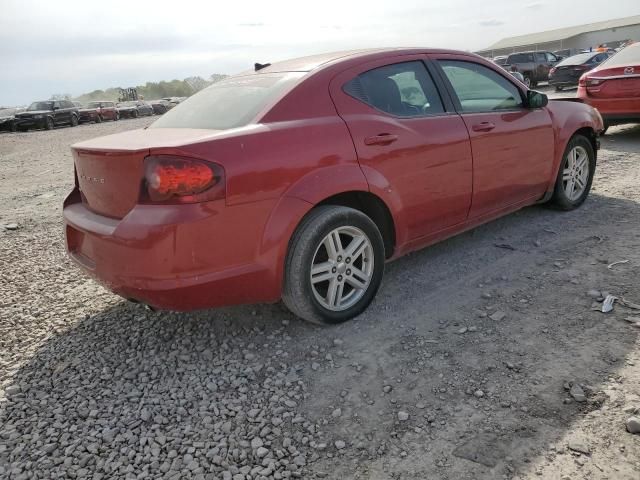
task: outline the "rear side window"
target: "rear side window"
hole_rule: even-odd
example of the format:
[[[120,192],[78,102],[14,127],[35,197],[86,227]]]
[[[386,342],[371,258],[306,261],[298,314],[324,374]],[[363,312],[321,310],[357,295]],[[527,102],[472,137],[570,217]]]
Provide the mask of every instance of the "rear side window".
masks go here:
[[[285,72],[287,73],[262,74],[234,77],[218,82],[183,101],[170,110],[150,126],[150,128],[186,128],[223,130],[247,125],[260,111],[279,96],[292,88],[306,72]]]
[[[636,43],[626,47],[620,51],[616,53],[603,63],[603,66],[605,63],[608,67],[621,66],[630,66],[637,65],[640,61],[640,43]]]
[[[413,61],[384,66],[362,73],[344,85],[344,91],[349,95],[372,107],[395,116],[404,117],[417,117],[444,113],[443,105],[435,85],[432,80],[423,63],[419,61]]]
[[[519,54],[514,54],[509,56],[509,62],[507,63],[520,63],[533,62],[533,54],[529,53],[530,54],[521,53]]]
[[[456,95],[464,112],[485,112],[515,109],[523,106],[523,101],[519,90],[515,85],[493,70],[484,66],[473,62],[450,60],[438,60]]]

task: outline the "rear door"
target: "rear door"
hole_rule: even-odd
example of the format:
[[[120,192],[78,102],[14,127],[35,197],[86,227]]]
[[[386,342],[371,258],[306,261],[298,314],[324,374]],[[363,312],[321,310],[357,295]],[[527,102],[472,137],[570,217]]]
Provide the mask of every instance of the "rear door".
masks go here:
[[[381,187],[386,202],[396,206],[396,214],[403,218],[397,223],[406,230],[401,234],[407,239],[414,239],[464,221],[467,216],[471,201],[472,175],[472,160],[468,134],[463,121],[455,112],[449,98],[443,98],[425,64],[423,55],[411,55],[369,62],[342,72],[331,81],[330,92],[338,112],[349,128],[362,169],[370,185]]]
[[[465,55],[431,55],[438,65],[440,74],[446,83],[470,135],[473,154],[473,200],[470,217],[489,215],[523,201],[531,201],[543,195],[551,177],[555,140],[550,116],[546,108],[530,109],[525,106],[524,93],[506,74]]]
[[[544,52],[536,52],[534,54],[536,73],[536,81],[544,81],[548,80],[548,75],[551,68],[551,65],[546,56]]]
[[[53,106],[53,116],[54,122],[56,125],[61,123],[65,123],[66,121],[65,117],[65,113],[63,105],[61,101],[54,101]]]

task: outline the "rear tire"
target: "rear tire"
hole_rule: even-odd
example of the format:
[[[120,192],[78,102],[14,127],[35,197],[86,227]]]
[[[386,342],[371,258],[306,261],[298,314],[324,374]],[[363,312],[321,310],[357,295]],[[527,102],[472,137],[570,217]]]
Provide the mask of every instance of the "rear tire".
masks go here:
[[[578,134],[571,138],[566,148],[559,168],[553,195],[551,199],[551,204],[561,210],[572,210],[580,206],[586,199],[591,188],[596,166],[595,154],[590,140],[584,136]]]
[[[78,119],[77,115],[73,114],[72,113],[71,120],[71,127],[74,127],[78,125]]]
[[[53,119],[51,117],[47,117],[45,121],[45,125],[44,126],[45,130],[51,130],[55,127]]]
[[[134,118],[138,118],[139,114],[140,113],[136,110],[135,109],[132,113],[132,117]]]
[[[335,324],[344,322],[362,313],[374,298],[382,280],[385,259],[383,239],[375,223],[362,212],[348,207],[327,205],[318,207],[311,211],[298,227],[291,239],[285,265],[283,293],[282,297],[286,306],[299,317],[317,324]]]
[[[96,123],[102,123],[102,121],[103,121],[101,116],[99,115],[97,115],[95,122]]]

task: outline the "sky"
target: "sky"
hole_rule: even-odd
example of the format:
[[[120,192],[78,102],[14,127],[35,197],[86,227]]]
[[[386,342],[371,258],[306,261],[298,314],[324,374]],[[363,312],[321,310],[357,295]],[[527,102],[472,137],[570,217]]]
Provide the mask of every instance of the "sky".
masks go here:
[[[251,0],[221,1],[181,0],[177,1],[113,0],[96,2],[88,0],[0,0],[0,105],[18,105],[49,98],[53,93],[69,93],[75,96],[98,89],[134,86],[150,81],[181,79],[196,75],[207,77],[213,73],[232,74],[251,68],[254,62],[264,63],[317,53],[355,48],[412,46],[449,48],[472,51],[486,47],[504,37],[640,14],[640,3],[636,0],[607,1],[605,9],[601,0],[400,0],[324,0],[316,2],[281,0]]]

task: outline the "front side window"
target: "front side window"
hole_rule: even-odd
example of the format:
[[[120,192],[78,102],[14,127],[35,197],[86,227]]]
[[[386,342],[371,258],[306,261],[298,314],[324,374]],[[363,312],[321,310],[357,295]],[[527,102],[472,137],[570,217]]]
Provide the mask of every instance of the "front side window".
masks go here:
[[[548,61],[551,62],[555,62],[557,61],[557,57],[553,54],[548,52],[544,55],[546,55]]]
[[[344,91],[351,96],[374,108],[398,117],[416,117],[443,113],[444,109],[436,87],[422,62],[418,61],[413,61],[384,66],[362,73],[344,85]]]
[[[547,61],[547,58],[544,53],[540,52],[536,52],[535,54],[535,58],[536,62],[541,62],[543,63]]]
[[[453,60],[440,60],[439,62],[457,97],[463,112],[486,112],[515,109],[523,106],[523,101],[519,89],[512,83],[493,70],[477,63]]]

